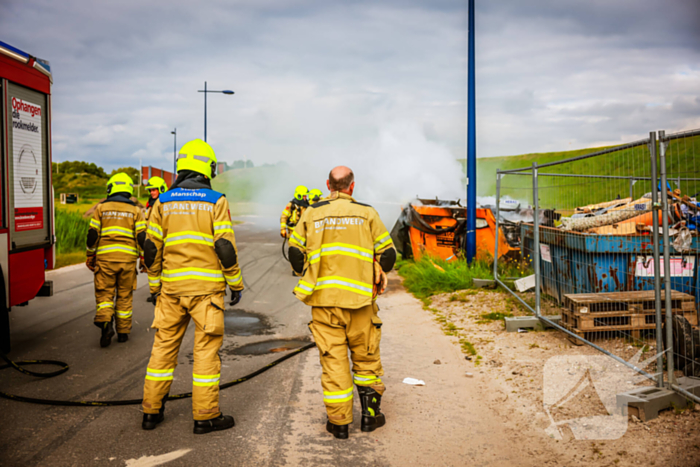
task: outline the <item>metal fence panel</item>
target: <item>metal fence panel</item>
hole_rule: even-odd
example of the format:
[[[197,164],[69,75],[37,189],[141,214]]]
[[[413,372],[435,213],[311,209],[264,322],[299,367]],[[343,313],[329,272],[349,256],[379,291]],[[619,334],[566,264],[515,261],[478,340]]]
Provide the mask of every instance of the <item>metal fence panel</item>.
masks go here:
[[[696,199],[700,194],[700,130],[670,135],[651,133],[649,138],[562,161],[534,161],[530,167],[498,172],[496,206],[500,208],[502,200],[510,198],[520,202],[521,210],[514,212],[500,212],[496,219],[520,220],[521,260],[520,269],[530,269],[534,274],[535,290],[519,291],[507,277],[496,278],[534,314],[569,335],[572,340],[590,345],[651,379],[653,374],[657,385],[674,384],[679,375],[700,376],[700,337],[697,330],[699,316],[698,229],[700,214]],[[677,185],[678,192],[664,190],[667,180]],[[494,272],[500,269],[497,259]]]

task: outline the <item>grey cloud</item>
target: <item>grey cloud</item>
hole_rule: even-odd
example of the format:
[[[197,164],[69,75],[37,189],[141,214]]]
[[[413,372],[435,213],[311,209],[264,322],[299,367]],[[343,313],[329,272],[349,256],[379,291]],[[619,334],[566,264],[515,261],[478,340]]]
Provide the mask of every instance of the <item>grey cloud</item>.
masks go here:
[[[53,90],[55,156],[60,159],[81,158],[112,167],[142,162],[168,168],[172,157],[172,127],[178,127],[178,143],[202,136],[203,98],[197,91],[207,79],[210,87],[235,89],[235,96],[209,96],[209,140],[224,161],[246,157],[258,163],[285,160],[300,163],[349,158],[376,145],[387,127],[398,121],[457,156],[464,156],[466,117],[466,1],[429,2],[392,0],[351,2],[308,0],[211,1],[194,4],[184,0],[145,2],[133,0],[95,3],[82,0],[14,0],[0,6],[0,28],[9,43],[51,61],[55,82]],[[479,156],[492,156],[589,146],[637,137],[654,128],[680,129],[696,123],[700,84],[697,1],[577,1],[477,1],[477,113]],[[423,140],[406,137],[406,142]]]

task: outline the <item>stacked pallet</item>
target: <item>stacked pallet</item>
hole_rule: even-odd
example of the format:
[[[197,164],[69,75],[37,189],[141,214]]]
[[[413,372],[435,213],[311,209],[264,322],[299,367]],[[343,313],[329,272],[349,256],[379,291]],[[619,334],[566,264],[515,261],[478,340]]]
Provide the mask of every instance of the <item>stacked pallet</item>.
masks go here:
[[[562,312],[562,325],[569,330],[584,338],[586,333],[594,333],[615,331],[627,334],[636,339],[640,338],[640,331],[656,329],[656,312],[655,291],[640,291],[580,294],[569,294],[564,296],[564,308]],[[682,315],[695,327],[698,323],[698,318],[696,310],[695,297],[691,295],[676,291],[671,291],[672,313]],[[662,315],[665,316],[665,292],[661,291]]]

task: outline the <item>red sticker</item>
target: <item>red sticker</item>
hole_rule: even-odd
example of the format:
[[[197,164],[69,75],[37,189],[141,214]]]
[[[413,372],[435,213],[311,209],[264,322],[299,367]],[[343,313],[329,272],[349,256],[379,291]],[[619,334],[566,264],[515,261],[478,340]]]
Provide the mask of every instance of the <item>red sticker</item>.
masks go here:
[[[34,207],[30,208],[15,208],[15,231],[17,232],[31,230],[38,230],[43,229],[44,225],[43,216],[43,207]]]

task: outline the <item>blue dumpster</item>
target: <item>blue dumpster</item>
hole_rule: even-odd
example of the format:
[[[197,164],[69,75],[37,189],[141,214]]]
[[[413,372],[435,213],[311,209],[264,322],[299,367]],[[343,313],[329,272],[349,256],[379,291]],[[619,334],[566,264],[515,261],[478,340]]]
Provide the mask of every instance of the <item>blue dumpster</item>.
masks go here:
[[[562,305],[564,294],[654,290],[653,239],[651,235],[629,235],[623,236],[587,234],[565,231],[555,228],[540,226],[540,264],[542,293],[548,295]],[[692,237],[691,250],[680,255],[671,245],[671,284],[673,289],[696,297],[696,306],[700,306],[700,278],[698,273],[700,252],[698,237]],[[530,224],[521,224],[521,235],[523,252],[527,252],[531,257],[534,244],[534,226]]]

